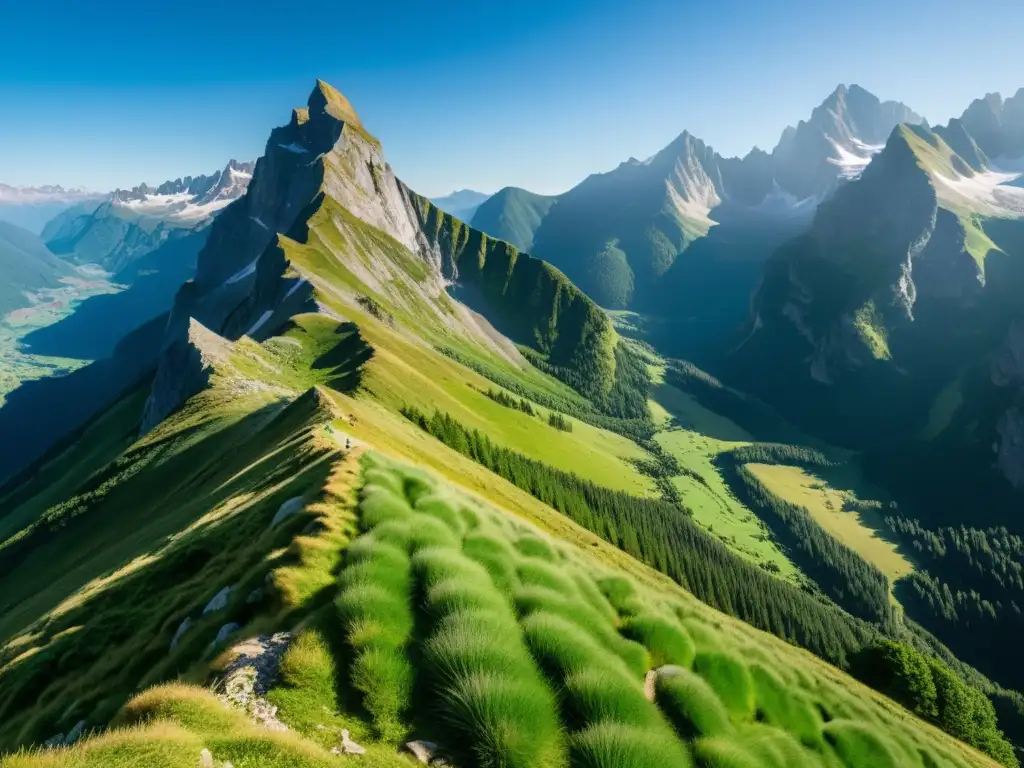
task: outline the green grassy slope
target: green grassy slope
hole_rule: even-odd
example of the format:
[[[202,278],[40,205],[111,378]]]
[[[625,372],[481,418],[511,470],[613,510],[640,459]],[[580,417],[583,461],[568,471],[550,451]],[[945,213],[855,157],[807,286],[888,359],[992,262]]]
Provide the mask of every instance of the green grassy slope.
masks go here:
[[[533,247],[534,234],[550,210],[558,202],[558,197],[541,195],[514,187],[506,187],[493,195],[479,206],[469,223],[475,228],[497,239],[511,243],[523,251],[530,252]]]
[[[279,680],[265,695],[289,731],[266,732],[201,689],[179,685],[155,687],[128,703],[115,717],[121,729],[51,753],[2,758],[3,766],[125,766],[158,759],[166,766],[195,766],[205,748],[215,760],[239,766],[313,766],[328,764],[342,728],[367,752],[363,760],[372,767],[414,764],[394,748],[408,738],[425,738],[460,765],[601,766],[721,765],[726,766],[985,766],[987,761],[810,656],[707,609],[685,593],[633,564],[621,570],[591,548],[582,549],[550,537],[532,524],[459,491],[429,474],[371,453],[363,455],[361,475],[335,473],[327,483],[360,485],[358,507],[329,492],[320,506],[328,531],[298,544],[308,555],[271,572],[275,581],[297,572],[322,574],[315,609],[299,629],[282,660]],[[338,535],[334,521],[351,515],[357,529]]]

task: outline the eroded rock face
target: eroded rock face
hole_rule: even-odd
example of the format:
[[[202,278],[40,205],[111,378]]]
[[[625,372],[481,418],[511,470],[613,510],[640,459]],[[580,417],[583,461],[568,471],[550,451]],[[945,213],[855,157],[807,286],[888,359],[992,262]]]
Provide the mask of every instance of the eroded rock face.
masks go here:
[[[225,703],[245,711],[248,716],[270,730],[287,730],[287,726],[277,718],[277,708],[263,697],[277,678],[281,660],[292,639],[291,633],[281,632],[270,636],[261,636],[247,640],[232,648],[235,658],[226,669],[217,685],[219,696]]]
[[[206,388],[217,365],[226,362],[232,351],[231,343],[213,333],[192,318],[188,318],[188,328],[184,337],[172,339],[164,350],[145,409],[141,426],[141,433],[146,434],[188,398]]]

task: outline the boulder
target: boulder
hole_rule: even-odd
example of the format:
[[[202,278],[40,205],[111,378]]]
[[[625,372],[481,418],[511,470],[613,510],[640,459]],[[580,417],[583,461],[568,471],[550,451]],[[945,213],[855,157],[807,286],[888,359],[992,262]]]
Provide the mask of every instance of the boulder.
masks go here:
[[[283,521],[293,516],[302,510],[304,505],[301,497],[294,497],[282,503],[271,522],[271,527],[276,526]]]
[[[208,602],[203,611],[203,616],[223,609],[227,606],[234,588],[229,586],[222,589]]]

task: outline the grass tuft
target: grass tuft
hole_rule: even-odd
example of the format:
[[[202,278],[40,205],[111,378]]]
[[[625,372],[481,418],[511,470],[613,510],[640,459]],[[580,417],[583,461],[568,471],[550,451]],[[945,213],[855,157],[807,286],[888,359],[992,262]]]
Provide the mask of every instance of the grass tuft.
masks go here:
[[[699,676],[681,668],[669,674],[659,674],[656,683],[656,701],[679,735],[688,740],[698,737],[712,737],[730,734],[734,730],[727,710],[710,686]]]
[[[668,664],[690,668],[696,654],[696,649],[691,639],[679,625],[666,617],[651,613],[645,613],[626,619],[619,631],[626,637],[646,647],[650,654],[653,667],[657,667]]]
[[[694,669],[709,685],[723,703],[734,721],[738,722],[751,721],[755,711],[755,698],[753,682],[746,666],[739,660],[730,654],[722,652],[702,652],[695,657]]]
[[[606,721],[591,726],[573,735],[570,740],[571,764],[574,768],[670,768],[691,766],[692,762],[686,748],[667,731],[662,733],[646,728],[642,728]]]
[[[575,671],[566,677],[562,694],[564,718],[571,730],[581,730],[591,724],[607,720],[639,727],[657,727],[663,724],[656,708],[644,698],[641,685],[617,673],[606,669],[592,668]]]

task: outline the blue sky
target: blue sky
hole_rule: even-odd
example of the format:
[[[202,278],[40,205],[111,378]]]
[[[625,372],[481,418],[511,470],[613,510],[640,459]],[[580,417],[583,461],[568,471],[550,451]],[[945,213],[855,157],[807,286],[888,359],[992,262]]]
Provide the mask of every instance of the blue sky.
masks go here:
[[[1009,95],[1024,84],[1024,2],[1010,0],[934,0],[927,4],[872,0],[716,0],[523,0],[497,3],[486,0],[240,2],[177,0],[171,3],[51,0],[0,2],[0,181],[22,185],[50,183],[104,189],[211,171],[233,157],[245,159],[261,155],[270,128],[287,121],[290,108],[304,103],[316,76],[327,80],[348,95],[367,127],[382,140],[391,165],[414,189],[433,196],[464,186],[490,192],[509,184],[553,194],[630,157],[650,156],[686,128],[726,154],[743,154],[754,144],[771,149],[785,125],[803,118],[841,82],[858,83],[882,97],[902,100],[934,122],[943,122],[989,90]]]

